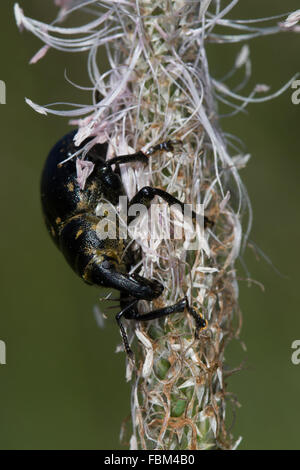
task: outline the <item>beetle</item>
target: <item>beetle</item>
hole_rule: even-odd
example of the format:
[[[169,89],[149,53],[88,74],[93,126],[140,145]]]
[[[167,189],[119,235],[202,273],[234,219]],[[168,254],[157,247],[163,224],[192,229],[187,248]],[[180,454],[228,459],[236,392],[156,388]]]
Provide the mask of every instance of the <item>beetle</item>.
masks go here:
[[[108,143],[96,144],[86,153],[86,159],[94,164],[93,172],[87,177],[85,189],[80,189],[77,177],[75,157],[65,161],[69,156],[84,147],[90,139],[85,140],[80,147],[76,147],[73,140],[77,130],[73,130],[56,143],[47,157],[42,174],[41,183],[41,198],[43,214],[47,228],[53,240],[71,267],[87,284],[120,290],[121,311],[115,316],[120,330],[126,353],[133,356],[122,321],[122,317],[138,321],[146,321],[151,320],[186,310],[194,317],[196,325],[196,335],[207,326],[206,320],[190,306],[187,297],[172,305],[142,314],[137,311],[137,304],[140,299],[151,301],[159,297],[163,291],[163,285],[156,280],[146,278],[136,273],[129,273],[134,261],[133,254],[126,246],[124,239],[100,239],[97,234],[97,225],[101,219],[96,214],[96,207],[103,197],[116,206],[120,196],[126,194],[117,168],[121,164],[139,162],[147,165],[149,156],[156,152],[172,150],[174,141],[167,141],[150,148],[146,153],[141,151],[128,155],[120,155],[106,161]],[[142,203],[148,207],[155,196],[159,196],[169,205],[177,204],[183,209],[184,204],[168,193],[158,188],[147,186],[139,190],[135,196],[128,203],[128,210],[133,204]],[[211,226],[212,222],[205,216],[204,227]],[[115,171],[111,166],[116,164]],[[192,217],[197,215],[192,211]]]

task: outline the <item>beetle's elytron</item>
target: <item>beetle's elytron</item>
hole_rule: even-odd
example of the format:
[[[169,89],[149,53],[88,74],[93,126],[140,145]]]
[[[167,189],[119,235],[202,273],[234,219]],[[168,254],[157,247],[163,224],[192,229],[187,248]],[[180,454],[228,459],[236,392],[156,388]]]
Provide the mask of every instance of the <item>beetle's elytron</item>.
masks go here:
[[[88,284],[117,289],[121,294],[121,310],[116,316],[127,354],[132,355],[121,317],[138,321],[146,321],[162,317],[177,312],[182,312],[186,309],[195,319],[197,337],[200,330],[206,327],[206,320],[191,307],[186,297],[175,304],[143,314],[138,313],[137,302],[141,299],[150,301],[160,296],[163,290],[162,284],[155,280],[147,279],[137,274],[129,274],[133,261],[133,256],[128,248],[124,254],[126,243],[124,239],[101,239],[97,236],[96,227],[100,220],[96,213],[96,207],[102,196],[114,205],[118,204],[119,197],[125,193],[118,171],[118,165],[138,161],[147,164],[149,155],[161,150],[173,150],[171,141],[152,147],[146,154],[141,151],[130,155],[118,156],[106,162],[107,144],[97,144],[88,152],[86,159],[94,163],[93,173],[87,178],[85,189],[81,190],[77,180],[76,164],[74,158],[60,165],[68,156],[78,150],[73,141],[76,130],[63,137],[51,150],[44,167],[41,182],[41,193],[42,207],[46,225],[52,238],[74,271]],[[183,208],[183,203],[161,189],[148,186],[142,188],[128,204],[128,208],[134,204],[139,203],[148,207],[155,196],[159,196],[170,205],[177,204]],[[212,226],[212,222],[204,216],[204,226]],[[116,171],[112,170],[112,164],[116,164]]]

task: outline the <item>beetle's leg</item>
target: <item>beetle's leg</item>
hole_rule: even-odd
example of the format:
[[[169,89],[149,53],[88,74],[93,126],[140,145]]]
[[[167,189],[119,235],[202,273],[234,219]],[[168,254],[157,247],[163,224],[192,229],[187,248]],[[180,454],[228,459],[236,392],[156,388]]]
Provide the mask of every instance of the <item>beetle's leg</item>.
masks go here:
[[[144,164],[148,164],[148,157],[141,151],[138,152],[133,154],[117,156],[113,158],[106,161],[105,162],[105,166],[111,166],[115,164],[133,163],[138,161],[144,163]]]
[[[192,308],[189,304],[187,297],[185,297],[178,302],[172,305],[143,314],[138,313],[136,309],[136,302],[134,302],[121,312],[126,319],[132,319],[138,321],[148,321],[164,317],[174,313],[183,312],[186,308],[190,315],[194,318],[196,325],[195,337],[198,338],[199,332],[204,329],[207,325],[207,321]]]
[[[147,321],[163,317],[173,313],[182,312],[188,306],[188,302],[185,296],[185,298],[175,304],[171,306],[160,309],[154,310],[148,313],[144,314],[140,314],[136,311],[136,307],[138,300],[135,300],[128,305],[118,313],[115,317],[119,327],[123,342],[125,350],[127,355],[131,358],[133,354],[129,344],[128,338],[124,327],[121,321],[122,316],[123,317],[130,320],[143,321]]]
[[[135,307],[135,304],[133,304],[124,312],[124,316],[126,319],[130,319],[138,321],[148,321],[160,318],[174,313],[183,312],[188,305],[186,297],[175,304],[159,309],[154,310],[147,313],[143,314],[138,313],[136,309],[131,307]]]
[[[124,345],[125,350],[128,356],[132,359],[132,352],[130,348],[127,335],[124,327],[121,321],[122,316],[123,317],[129,320],[141,321],[142,322],[148,321],[164,317],[174,313],[183,312],[186,308],[189,313],[194,319],[196,324],[195,337],[198,338],[199,336],[199,332],[207,327],[207,321],[192,308],[189,304],[187,297],[185,297],[178,302],[170,306],[159,309],[154,310],[144,314],[141,314],[137,312],[136,308],[138,300],[135,300],[128,305],[120,312],[116,316],[116,320],[120,329],[121,334]]]
[[[133,354],[131,348],[130,348],[128,339],[127,334],[123,325],[121,321],[122,316],[125,316],[127,311],[135,307],[136,303],[137,305],[137,300],[135,300],[127,306],[120,312],[115,316],[116,320],[119,327],[123,342],[126,353],[129,358],[132,359]]]
[[[167,192],[158,188],[154,188],[149,186],[145,186],[132,198],[129,204],[129,207],[135,204],[141,204],[149,208],[151,202],[155,196],[158,196],[165,200],[169,206],[175,205],[175,204],[180,206],[183,214],[184,212],[184,204],[176,198]],[[213,223],[208,217],[204,216],[204,227],[212,226]],[[197,214],[192,210],[191,215],[194,220],[197,218]],[[131,216],[133,217],[128,217],[128,224],[133,220],[135,216]]]
[[[148,157],[159,151],[171,151],[174,149],[174,145],[183,143],[178,140],[171,141],[173,140],[168,140],[149,148],[146,152],[140,151],[133,154],[117,156],[113,158],[106,161],[104,166],[110,166],[114,164],[121,164],[135,162],[139,161],[143,163],[148,164]]]

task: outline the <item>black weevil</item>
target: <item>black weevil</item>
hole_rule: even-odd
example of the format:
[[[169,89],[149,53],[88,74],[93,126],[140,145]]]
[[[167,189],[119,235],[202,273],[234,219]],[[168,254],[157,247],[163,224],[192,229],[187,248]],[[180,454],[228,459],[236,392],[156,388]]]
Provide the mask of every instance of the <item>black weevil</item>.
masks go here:
[[[118,156],[106,161],[107,144],[97,144],[86,154],[86,159],[94,164],[93,172],[87,179],[85,189],[81,190],[77,178],[75,157],[60,165],[69,156],[85,145],[87,141],[83,142],[79,148],[74,145],[75,130],[64,136],[51,150],[44,166],[41,182],[41,193],[42,207],[46,225],[51,236],[71,267],[86,283],[116,289],[121,292],[121,310],[116,316],[127,354],[132,355],[121,317],[138,321],[146,321],[162,317],[177,312],[182,312],[186,309],[194,317],[196,324],[196,334],[207,325],[206,320],[191,307],[186,297],[173,305],[142,314],[138,313],[137,302],[141,299],[150,301],[160,296],[164,288],[157,280],[151,280],[136,274],[129,274],[132,263],[132,253],[127,249],[125,253],[125,240],[119,238],[113,239],[99,239],[96,229],[100,219],[96,214],[96,208],[102,196],[116,206],[120,196],[125,193],[118,171],[112,171],[112,165],[139,161],[147,165],[148,156],[160,150],[173,150],[172,140],[150,148],[145,154],[141,151],[130,155]],[[159,196],[169,205],[178,204],[183,210],[183,203],[168,193],[160,189],[148,186],[142,188],[128,204],[128,208],[134,204],[141,203],[148,207],[155,196]],[[211,221],[204,216],[204,226],[211,225]]]

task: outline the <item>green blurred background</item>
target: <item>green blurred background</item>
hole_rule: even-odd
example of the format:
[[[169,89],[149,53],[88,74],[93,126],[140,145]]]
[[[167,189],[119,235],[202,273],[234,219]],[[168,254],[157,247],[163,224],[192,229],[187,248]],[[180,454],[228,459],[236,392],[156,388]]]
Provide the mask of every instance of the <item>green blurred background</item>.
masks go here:
[[[48,236],[41,217],[39,197],[39,179],[44,160],[52,144],[68,130],[67,119],[39,115],[25,104],[24,95],[41,104],[60,101],[89,103],[90,95],[75,89],[64,80],[65,67],[70,78],[83,86],[89,86],[85,54],[66,54],[51,50],[37,65],[28,65],[28,61],[41,45],[38,39],[27,33],[19,34],[13,16],[13,1],[1,0],[0,12],[1,50],[0,79],[5,81],[7,88],[7,105],[0,105],[2,219],[1,242],[1,299],[0,338],[7,344],[7,365],[0,365],[0,449],[92,449],[111,449],[122,448],[119,442],[120,423],[129,413],[130,386],[124,380],[124,355],[114,353],[120,335],[112,320],[103,331],[97,327],[92,310],[99,294],[96,289],[88,287],[73,274]],[[253,204],[254,220],[251,238],[270,258],[283,275],[279,275],[263,260],[257,261],[252,250],[248,249],[245,258],[252,277],[265,285],[265,293],[255,286],[248,288],[245,281],[240,281],[240,301],[244,317],[242,337],[247,346],[246,354],[237,343],[231,345],[227,355],[228,362],[234,367],[245,359],[247,368],[229,380],[229,390],[237,395],[242,406],[238,411],[233,431],[236,437],[243,435],[242,449],[300,449],[300,367],[291,363],[291,342],[300,338],[299,291],[299,165],[299,127],[300,107],[291,103],[291,89],[284,95],[272,102],[248,106],[249,114],[221,121],[223,129],[241,138],[252,155],[248,168],[241,170]],[[275,90],[299,71],[300,36],[289,33],[253,40],[250,45],[253,68],[252,83],[268,83]],[[299,8],[299,1],[261,0],[242,1],[232,14],[236,18],[254,18],[273,15]],[[211,70],[218,78],[231,67],[236,53],[241,46],[219,46],[209,48]],[[27,16],[48,21],[54,18],[55,10],[51,0],[20,0]],[[246,277],[241,269],[239,277]]]

